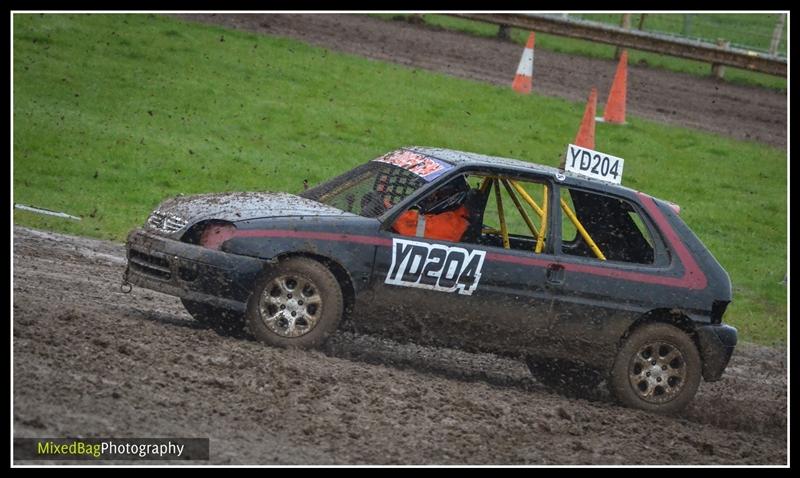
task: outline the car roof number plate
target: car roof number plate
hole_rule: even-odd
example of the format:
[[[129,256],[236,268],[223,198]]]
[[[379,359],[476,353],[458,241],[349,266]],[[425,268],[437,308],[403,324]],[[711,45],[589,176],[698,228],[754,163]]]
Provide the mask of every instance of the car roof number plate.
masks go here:
[[[616,184],[621,184],[624,160],[620,158],[569,143],[566,155],[565,166],[565,170],[576,174]]]

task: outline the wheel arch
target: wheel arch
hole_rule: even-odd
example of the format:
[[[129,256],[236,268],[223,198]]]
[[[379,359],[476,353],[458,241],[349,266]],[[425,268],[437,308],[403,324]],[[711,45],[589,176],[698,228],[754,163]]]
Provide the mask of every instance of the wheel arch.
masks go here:
[[[618,350],[622,345],[633,332],[645,325],[652,323],[663,323],[672,325],[686,333],[691,339],[700,352],[701,349],[695,329],[696,325],[692,320],[687,313],[679,309],[674,309],[660,308],[651,310],[643,314],[632,323],[625,331],[619,339],[617,346]]]
[[[730,358],[730,353],[727,349],[720,352],[718,340],[713,332],[708,331],[708,324],[700,323],[691,319],[690,315],[679,309],[654,309],[644,314],[631,324],[619,340],[617,346],[618,350],[631,334],[637,329],[649,323],[663,323],[672,325],[685,332],[692,341],[697,349],[701,359],[702,375],[705,381],[718,381]]]
[[[339,283],[341,288],[344,301],[344,312],[345,316],[350,314],[355,304],[355,290],[351,276],[344,266],[332,258],[322,255],[304,251],[290,251],[278,255],[271,261],[267,262],[265,269],[278,262],[292,258],[301,257],[312,259],[320,263],[329,269]]]

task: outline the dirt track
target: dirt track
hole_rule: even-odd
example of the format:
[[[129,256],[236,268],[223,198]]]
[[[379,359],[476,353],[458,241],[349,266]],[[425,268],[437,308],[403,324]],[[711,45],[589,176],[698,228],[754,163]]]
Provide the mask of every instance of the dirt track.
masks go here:
[[[13,367],[14,437],[109,436],[211,437],[211,463],[288,464],[787,464],[786,410],[786,351],[745,344],[738,348],[722,382],[703,383],[694,402],[682,416],[669,418],[615,406],[602,391],[589,398],[571,398],[551,392],[532,379],[523,364],[493,356],[395,343],[373,337],[338,333],[323,351],[306,352],[271,349],[247,338],[221,334],[196,324],[183,310],[178,299],[138,288],[125,295],[118,289],[125,263],[122,245],[14,227]]]
[[[399,21],[385,21],[365,15],[301,15],[211,14],[195,15],[183,14],[181,18],[296,39],[325,48],[501,85],[510,85],[522,52],[520,46],[507,41],[472,36]],[[735,85],[725,82],[636,65],[629,65],[627,110],[631,114],[648,119],[721,134],[740,139],[757,141],[780,147],[787,146],[787,93],[761,88]],[[616,62],[568,55],[537,49],[535,53],[534,93],[585,102],[591,87],[596,85],[599,93],[598,108],[605,104],[616,66]]]

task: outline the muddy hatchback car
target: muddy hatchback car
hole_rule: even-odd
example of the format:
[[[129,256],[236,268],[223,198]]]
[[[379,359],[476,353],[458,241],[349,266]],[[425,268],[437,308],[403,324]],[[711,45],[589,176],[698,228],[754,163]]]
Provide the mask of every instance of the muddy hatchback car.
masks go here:
[[[732,296],[730,277],[679,216],[678,206],[635,190],[532,163],[444,149],[411,147],[393,151],[297,195],[282,193],[245,193],[181,196],[164,201],[128,238],[125,282],[180,297],[188,312],[201,323],[244,322],[256,339],[273,346],[306,348],[319,347],[339,327],[395,339],[523,358],[537,380],[552,386],[567,384],[593,388],[604,380],[615,398],[627,406],[662,412],[679,411],[691,401],[701,381],[719,381],[736,344],[736,330],[721,321]]]

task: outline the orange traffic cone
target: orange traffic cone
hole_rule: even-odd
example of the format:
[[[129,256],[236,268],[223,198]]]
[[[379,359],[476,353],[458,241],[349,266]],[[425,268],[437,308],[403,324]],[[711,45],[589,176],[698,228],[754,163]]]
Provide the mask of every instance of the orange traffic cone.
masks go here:
[[[595,143],[595,118],[597,102],[597,88],[592,86],[579,130],[573,143],[574,145],[589,149],[594,149]],[[564,170],[566,165],[566,155],[562,155],[560,160],[559,169]]]
[[[623,50],[620,58],[612,84],[609,96],[602,121],[609,123],[625,124],[626,97],[627,75],[627,50]]]
[[[590,149],[594,149],[595,145],[595,119],[597,100],[597,88],[592,87],[590,93],[580,127],[573,144]]]
[[[534,46],[535,36],[534,32],[531,32],[522,55],[516,74],[512,83],[513,90],[519,93],[526,94],[530,94],[532,87],[532,80],[534,53]]]

